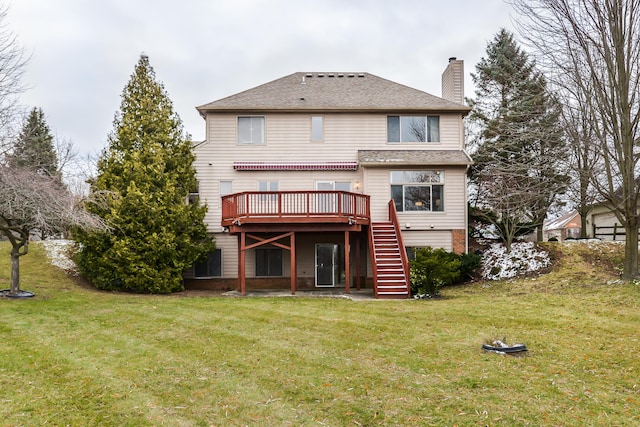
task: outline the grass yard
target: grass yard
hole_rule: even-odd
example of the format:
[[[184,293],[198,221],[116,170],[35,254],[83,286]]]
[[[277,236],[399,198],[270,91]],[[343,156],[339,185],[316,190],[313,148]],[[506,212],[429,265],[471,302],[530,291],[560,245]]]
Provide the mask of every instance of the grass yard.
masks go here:
[[[76,284],[62,271],[48,264],[43,248],[35,243],[30,254],[22,258],[22,288],[37,293],[31,300],[0,299],[0,426],[68,425],[73,426],[366,426],[384,425],[483,426],[619,426],[640,425],[640,285],[618,282],[612,267],[619,260],[622,246],[575,247],[555,255],[560,266],[552,273],[533,279],[474,284],[445,289],[441,300],[355,301],[340,299],[199,297],[130,295],[99,292]],[[525,342],[530,351],[523,357],[503,356],[481,351],[484,340],[505,337],[508,343]],[[8,288],[9,260],[7,243],[0,244],[0,279]]]

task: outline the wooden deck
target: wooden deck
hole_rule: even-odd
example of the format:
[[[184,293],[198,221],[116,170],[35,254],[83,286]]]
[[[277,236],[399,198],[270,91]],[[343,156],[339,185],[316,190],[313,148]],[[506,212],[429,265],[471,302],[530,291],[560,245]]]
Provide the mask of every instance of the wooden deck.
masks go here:
[[[232,194],[222,197],[222,227],[233,227],[246,224],[334,224],[362,225],[370,223],[370,201],[368,195],[341,191],[280,191],[276,192],[245,192]]]

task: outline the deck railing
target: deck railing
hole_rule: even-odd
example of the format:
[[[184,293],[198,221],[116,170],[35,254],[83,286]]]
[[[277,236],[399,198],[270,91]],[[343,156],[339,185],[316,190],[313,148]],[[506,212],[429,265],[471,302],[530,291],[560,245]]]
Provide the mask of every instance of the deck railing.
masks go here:
[[[239,220],[243,222],[258,221],[262,222],[271,220],[278,222],[283,220],[290,221],[310,222],[317,221],[346,221],[369,222],[370,212],[369,196],[361,194],[342,191],[276,191],[274,192],[245,192],[222,196],[222,225],[230,225]]]
[[[396,233],[398,239],[398,243],[404,271],[405,279],[410,293],[410,266],[403,239],[399,221],[395,204],[395,200],[391,199],[388,204],[389,212],[389,220],[393,223]]]

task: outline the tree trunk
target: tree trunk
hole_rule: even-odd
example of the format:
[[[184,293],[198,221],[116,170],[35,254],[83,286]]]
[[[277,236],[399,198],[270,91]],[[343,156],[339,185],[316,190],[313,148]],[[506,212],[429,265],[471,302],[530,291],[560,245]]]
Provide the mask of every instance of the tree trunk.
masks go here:
[[[20,290],[20,282],[19,265],[20,253],[16,250],[11,250],[11,269],[10,288],[9,295],[17,295]]]
[[[540,242],[544,241],[543,226],[544,225],[540,225],[536,227],[536,241]]]
[[[588,228],[587,221],[587,217],[586,213],[584,214],[580,213],[581,220],[580,237],[582,239],[586,239],[587,237],[587,226]]]
[[[626,237],[625,250],[625,256],[623,268],[623,278],[630,280],[639,277],[638,260],[639,260],[638,253],[638,240],[639,225],[637,221],[628,221],[633,223],[631,224],[627,223],[625,226]]]

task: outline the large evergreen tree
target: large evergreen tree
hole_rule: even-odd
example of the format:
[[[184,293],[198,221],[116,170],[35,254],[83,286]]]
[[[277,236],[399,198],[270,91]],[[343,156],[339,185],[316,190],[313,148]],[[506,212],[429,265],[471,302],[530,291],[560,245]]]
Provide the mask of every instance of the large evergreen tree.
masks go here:
[[[567,181],[560,162],[566,155],[561,128],[559,124],[561,110],[555,99],[549,94],[544,76],[535,69],[535,64],[517,44],[512,34],[502,29],[488,45],[486,58],[481,59],[472,77],[476,87],[476,99],[469,101],[473,109],[470,115],[475,151],[473,155],[475,163],[471,172],[471,179],[475,189],[473,201],[475,210],[494,224],[508,247],[515,236],[523,230],[538,227],[538,238],[542,239],[542,225],[549,209],[566,187]]]
[[[92,184],[93,194],[102,193],[108,202],[108,208],[93,207],[96,212],[112,227],[110,232],[78,232],[78,239],[81,244],[77,259],[80,270],[99,288],[145,293],[167,293],[183,290],[182,272],[213,248],[203,221],[207,207],[187,202],[189,191],[197,186],[190,140],[184,134],[181,123],[162,84],[157,81],[147,56],[142,55],[130,80],[123,91],[120,110],[114,121],[114,129],[109,138],[109,144],[99,160],[97,177]]]
[[[42,174],[54,177],[59,176],[57,155],[56,154],[53,141],[54,139],[46,122],[44,113],[41,108],[34,107],[30,112],[23,124],[21,131],[14,145],[12,152],[9,156],[9,162],[12,166],[30,169]]]

